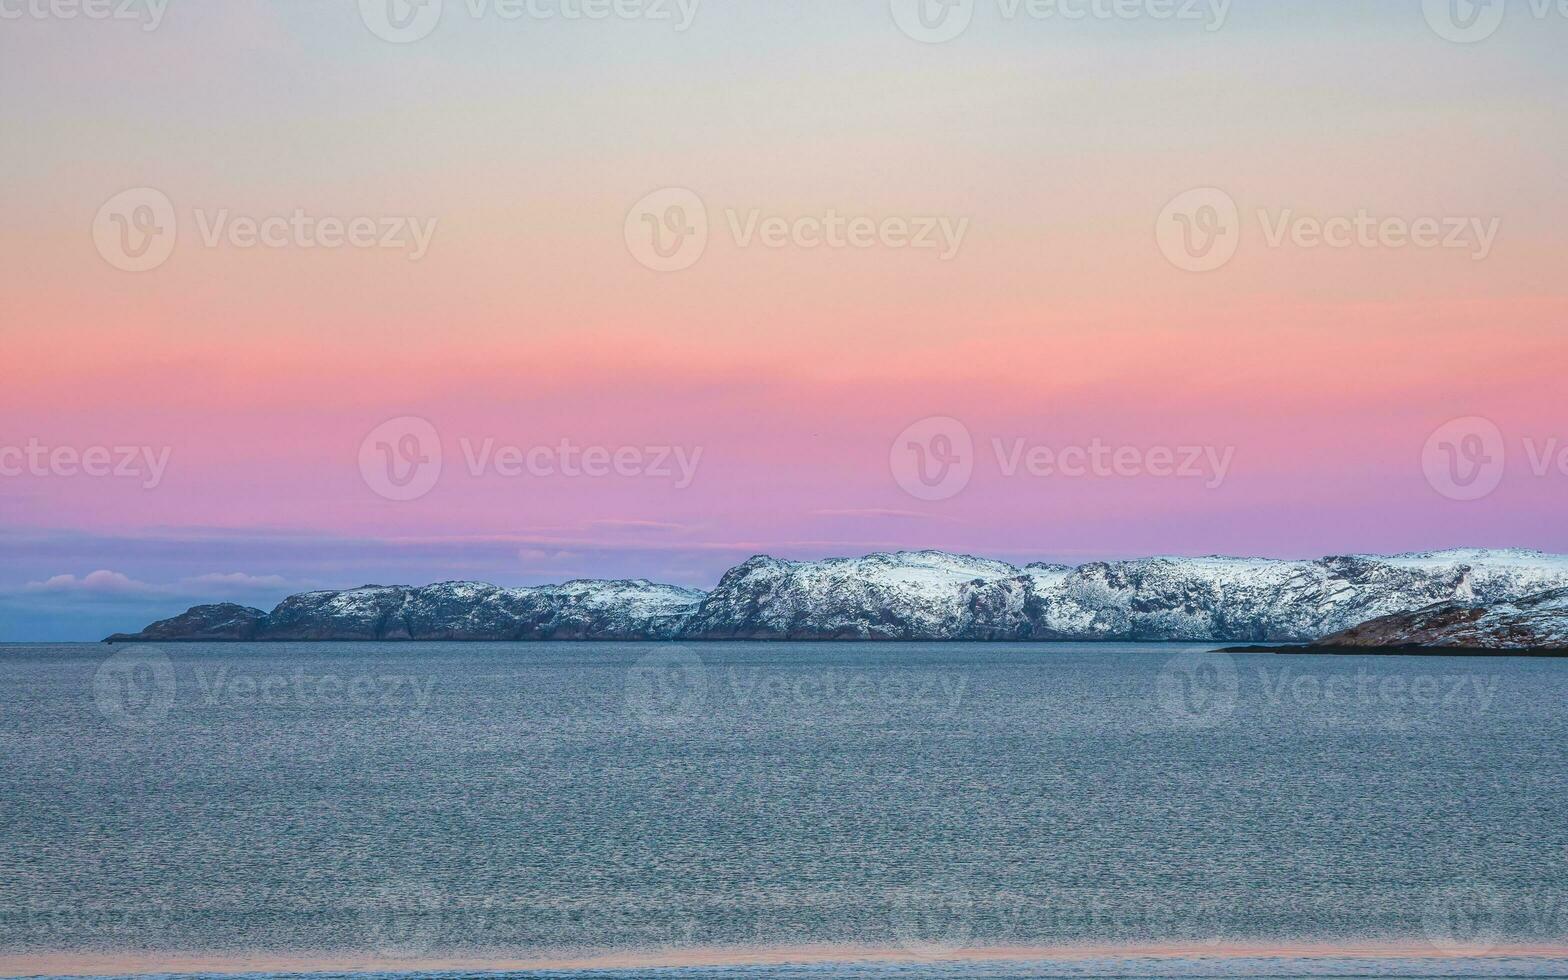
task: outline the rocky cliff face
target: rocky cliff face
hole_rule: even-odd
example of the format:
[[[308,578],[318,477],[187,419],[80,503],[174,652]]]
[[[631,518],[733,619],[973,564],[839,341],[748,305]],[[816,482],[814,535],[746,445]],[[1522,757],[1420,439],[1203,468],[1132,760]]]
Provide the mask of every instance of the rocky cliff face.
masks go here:
[[[686,636],[707,639],[940,639],[960,637],[973,628],[972,601],[996,583],[1020,576],[1018,568],[1001,562],[934,552],[920,552],[812,562],[793,562],[757,556],[726,573],[683,631]]]
[[[139,634],[111,636],[110,642],[169,640],[442,640],[673,639],[704,596],[698,591],[640,581],[576,582],[537,588],[507,589],[480,583],[444,583],[423,588],[371,586],[350,590],[304,593],[287,598],[270,613],[236,606],[198,606],[179,617],[154,624]],[[233,635],[229,622],[242,620],[250,625],[246,635]]]
[[[824,640],[1167,640],[1262,642],[1309,642],[1376,618],[1451,601],[1474,606],[1514,601],[1549,589],[1568,588],[1568,558],[1532,552],[1469,550],[1389,557],[1355,556],[1306,561],[1218,558],[1157,558],[1067,566],[1037,564],[1020,568],[1002,562],[928,551],[801,563],[760,556],[729,570],[711,593],[646,582],[576,582],[539,588],[507,589],[476,583],[450,583],[423,588],[375,587],[292,596],[269,614],[236,606],[202,607],[117,640],[232,639],[285,640],[775,639]]]
[[[1568,589],[1556,589],[1515,601],[1501,602],[1485,607],[1462,601],[1435,604],[1415,611],[1381,617],[1325,638],[1308,649],[1377,650],[1421,649],[1505,652],[1553,652],[1568,656]]]
[[[1379,616],[1455,599],[1491,602],[1520,597],[1550,586],[1568,586],[1568,559],[1518,551],[1463,551],[1392,557],[1338,557],[1306,562],[1219,558],[1156,558],[1078,566],[1031,565],[1021,569],[994,561],[929,552],[800,563],[758,557],[730,571],[704,601],[684,635],[705,639],[1158,640],[1279,642],[1311,640]]]
[[[199,605],[178,616],[152,624],[134,636],[119,634],[109,638],[110,643],[121,640],[166,641],[201,640],[216,641],[248,641],[256,638],[267,617],[263,611],[234,604]]]

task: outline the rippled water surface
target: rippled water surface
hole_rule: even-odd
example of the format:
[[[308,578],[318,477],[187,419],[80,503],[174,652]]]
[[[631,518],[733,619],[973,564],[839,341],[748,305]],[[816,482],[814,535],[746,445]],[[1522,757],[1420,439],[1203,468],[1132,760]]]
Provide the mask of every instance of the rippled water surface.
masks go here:
[[[631,951],[851,947],[933,958],[993,947],[1132,947],[1377,942],[1417,948],[1421,960],[1336,961],[1190,957],[1152,961],[750,967],[747,976],[1432,975],[1565,975],[1562,961],[1425,958],[1568,942],[1568,661],[1213,656],[1175,645],[982,645],[288,644],[284,645],[0,646],[0,954],[303,954],[419,964],[444,957],[572,959]],[[659,975],[735,975],[683,966]]]

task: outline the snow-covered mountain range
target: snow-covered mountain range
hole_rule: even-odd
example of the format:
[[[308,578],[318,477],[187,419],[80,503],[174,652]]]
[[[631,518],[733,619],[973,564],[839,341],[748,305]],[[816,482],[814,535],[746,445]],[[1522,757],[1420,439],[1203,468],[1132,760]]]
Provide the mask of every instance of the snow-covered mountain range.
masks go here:
[[[291,596],[270,613],[231,604],[198,607],[113,641],[241,640],[495,640],[574,639],[629,640],[1170,640],[1268,642],[1312,641],[1374,619],[1452,601],[1474,606],[1516,601],[1552,589],[1568,588],[1568,557],[1530,551],[1469,549],[1409,555],[1332,557],[1311,561],[1223,558],[1152,558],[1071,566],[1040,564],[1018,567],[994,560],[929,551],[803,562],[757,556],[728,571],[711,592],[638,581],[582,581],[532,588],[505,588],[479,583],[447,583],[420,588],[375,586]]]
[[[1568,589],[1555,589],[1525,598],[1481,606],[1460,600],[1437,604],[1414,611],[1379,618],[1329,636],[1305,650],[1334,649],[1356,652],[1381,650],[1396,651],[1411,649],[1513,652],[1526,651],[1568,656]]]

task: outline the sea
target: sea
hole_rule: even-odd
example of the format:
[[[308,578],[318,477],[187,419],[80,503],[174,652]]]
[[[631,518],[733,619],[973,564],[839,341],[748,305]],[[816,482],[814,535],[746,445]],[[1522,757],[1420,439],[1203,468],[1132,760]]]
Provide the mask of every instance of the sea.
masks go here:
[[[1568,977],[1568,660],[1212,653],[1212,644],[644,644],[570,643],[0,644],[0,976],[997,977]]]

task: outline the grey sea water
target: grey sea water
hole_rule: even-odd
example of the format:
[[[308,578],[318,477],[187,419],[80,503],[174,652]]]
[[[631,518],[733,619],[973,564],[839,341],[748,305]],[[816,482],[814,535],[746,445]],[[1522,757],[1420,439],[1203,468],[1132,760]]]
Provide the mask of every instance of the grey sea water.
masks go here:
[[[752,967],[745,976],[1568,976],[1568,963],[1540,956],[1472,959],[1471,954],[1568,942],[1568,661],[1212,655],[1181,645],[501,644],[287,644],[281,645],[0,645],[0,955],[194,953],[364,957],[416,966],[442,958],[561,959],[631,952],[842,947],[889,950],[915,963]],[[1017,963],[920,963],[989,947],[1232,948],[1370,942],[1409,947],[1420,959],[1208,958]],[[669,967],[571,976],[737,976],[740,968]]]

